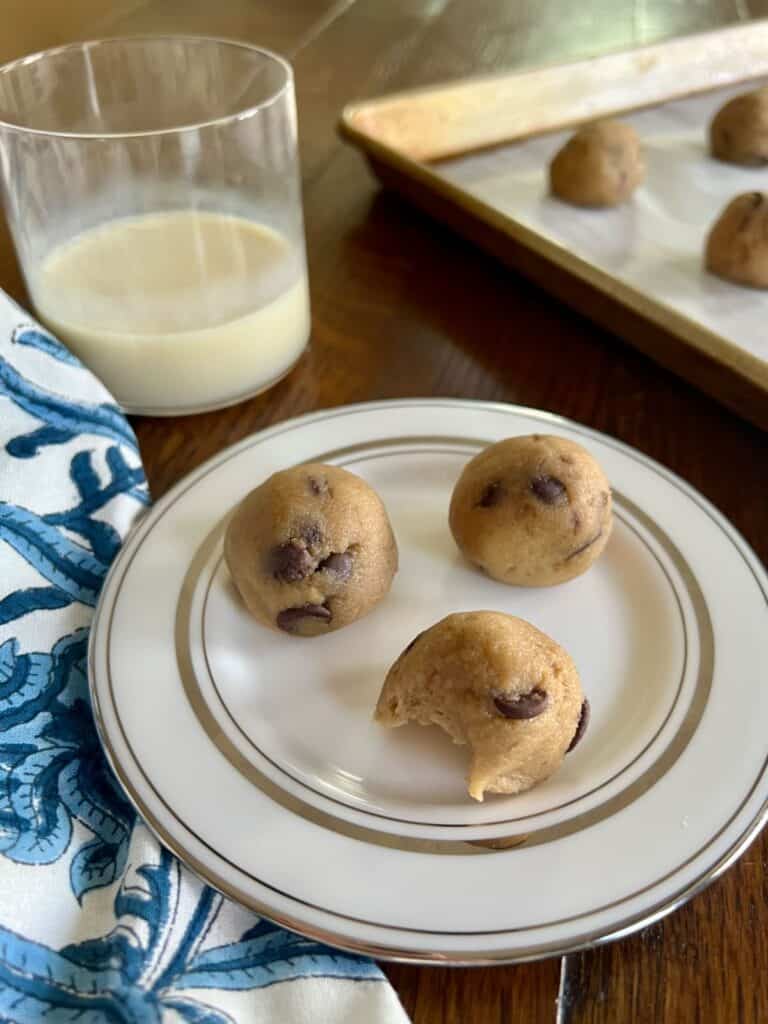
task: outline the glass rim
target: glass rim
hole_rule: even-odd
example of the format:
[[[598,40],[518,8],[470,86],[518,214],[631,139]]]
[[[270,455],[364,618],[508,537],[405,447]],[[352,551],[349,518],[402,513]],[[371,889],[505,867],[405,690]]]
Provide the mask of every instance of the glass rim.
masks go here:
[[[7,121],[0,110],[0,129],[43,138],[76,140],[81,141],[116,140],[126,140],[178,134],[231,123],[248,118],[270,106],[283,95],[293,82],[293,71],[289,61],[273,51],[242,40],[224,37],[192,34],[160,33],[107,37],[72,42],[38,51],[12,60],[0,65],[0,77],[10,73],[21,67],[40,62],[48,58],[75,51],[87,52],[98,47],[113,44],[164,42],[168,41],[210,43],[246,50],[263,56],[280,66],[284,74],[284,81],[266,98],[232,113],[195,122],[176,125],[167,128],[110,132],[76,132],[35,128]]]

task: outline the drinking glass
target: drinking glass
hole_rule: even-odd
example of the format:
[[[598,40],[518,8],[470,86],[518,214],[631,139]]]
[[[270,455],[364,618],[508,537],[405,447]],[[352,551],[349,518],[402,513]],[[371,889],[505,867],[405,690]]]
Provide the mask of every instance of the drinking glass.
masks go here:
[[[101,378],[127,411],[160,415],[196,412],[231,404],[271,386],[291,369],[308,343],[310,319],[297,148],[295,100],[291,67],[277,55],[245,43],[210,38],[152,36],[77,43],[23,58],[0,68],[0,180],[7,217],[31,300],[40,319]]]

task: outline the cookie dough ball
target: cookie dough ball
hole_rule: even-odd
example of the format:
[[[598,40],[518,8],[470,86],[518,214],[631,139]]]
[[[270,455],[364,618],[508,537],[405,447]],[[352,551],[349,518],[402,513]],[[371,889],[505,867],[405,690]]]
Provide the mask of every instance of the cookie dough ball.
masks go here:
[[[725,104],[714,117],[710,125],[710,144],[712,155],[723,161],[748,166],[762,165],[768,162],[768,86],[738,96]]]
[[[645,177],[645,163],[639,138],[631,126],[615,120],[605,120],[580,128],[556,154],[550,165],[550,184],[552,193],[570,204],[592,207],[612,207],[627,201]]]
[[[705,248],[705,266],[711,272],[730,281],[757,288],[768,288],[768,198],[764,193],[752,192],[739,195],[728,204],[710,231]]]
[[[247,495],[235,512],[226,531],[224,554],[234,582],[252,616],[266,625],[299,636],[316,636],[338,629],[365,615],[388,592],[398,564],[397,546],[383,503],[373,489],[359,477],[340,468],[318,464],[307,464],[276,473]]]
[[[581,445],[561,437],[534,435],[505,439],[483,450],[468,463],[454,488],[449,513],[450,529],[459,548],[469,560],[500,582],[526,586],[544,586],[565,582],[585,572],[604,550],[612,530],[612,501],[609,483],[596,460]]]
[[[457,744],[468,744],[472,751],[467,790],[472,798],[482,801],[485,792],[513,794],[524,791],[550,776],[560,765],[565,754],[581,739],[586,727],[589,711],[572,658],[554,641],[523,619],[497,612],[477,611],[450,615],[414,639],[390,669],[377,704],[375,719],[384,726],[397,727],[411,721],[423,725],[438,724]]]

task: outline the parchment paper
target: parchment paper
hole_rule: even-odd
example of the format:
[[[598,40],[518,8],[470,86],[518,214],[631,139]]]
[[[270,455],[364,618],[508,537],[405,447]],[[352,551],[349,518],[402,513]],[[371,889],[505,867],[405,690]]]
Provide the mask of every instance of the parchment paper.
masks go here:
[[[647,178],[629,203],[617,209],[593,210],[575,208],[548,195],[547,168],[553,155],[570,135],[570,130],[535,138],[476,155],[441,162],[435,169],[450,181],[528,227],[740,347],[768,365],[768,293],[724,282],[702,270],[703,245],[709,229],[726,203],[737,194],[750,190],[768,191],[768,168],[743,168],[722,163],[708,156],[708,123],[715,112],[730,97],[766,83],[761,81],[673,102],[652,109],[620,116],[636,128],[644,144],[648,168]]]

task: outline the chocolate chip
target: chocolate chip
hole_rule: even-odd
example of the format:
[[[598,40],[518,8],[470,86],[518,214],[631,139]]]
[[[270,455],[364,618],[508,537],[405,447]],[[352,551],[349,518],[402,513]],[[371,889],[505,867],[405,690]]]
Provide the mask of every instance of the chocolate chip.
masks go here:
[[[401,657],[405,655],[411,651],[414,647],[418,641],[424,634],[426,630],[421,632],[415,637],[411,640],[403,651]]]
[[[745,212],[736,230],[741,231],[745,230],[756,210],[762,205],[764,198],[764,194],[760,192],[753,192],[748,194],[750,202],[750,206]],[[755,164],[760,164],[764,162],[758,158],[756,161],[749,162]]]
[[[303,524],[300,529],[298,534],[308,547],[316,547],[321,545],[323,541],[323,532],[319,525],[314,522],[310,521]]]
[[[348,551],[333,553],[320,563],[317,568],[317,572],[324,571],[330,573],[339,580],[344,580],[348,579],[352,572],[353,562],[353,555]]]
[[[562,481],[555,477],[546,475],[541,475],[533,478],[530,484],[530,489],[537,498],[545,504],[550,505],[561,505],[568,502],[568,495],[567,490]]]
[[[311,493],[316,496],[324,495],[330,493],[329,485],[326,479],[310,476],[308,479],[308,486]]]
[[[576,557],[584,552],[601,538],[603,532],[601,528],[597,534],[569,554],[565,559],[566,562]]]
[[[277,615],[276,624],[280,629],[290,633],[299,633],[302,622],[307,619],[317,619],[329,624],[332,618],[330,609],[326,605],[306,604],[301,606],[284,609]]]
[[[585,698],[580,709],[580,714],[575,733],[565,753],[571,752],[576,747],[583,737],[589,724],[590,716],[590,705],[588,699]]]
[[[272,549],[269,560],[270,570],[277,580],[287,583],[299,581],[310,575],[314,570],[314,561],[306,549],[293,541],[289,541]]]
[[[504,717],[519,720],[532,719],[544,712],[549,702],[548,694],[537,686],[532,689],[516,697],[501,695],[494,698],[494,704],[497,709]]]
[[[494,481],[485,486],[477,506],[487,508],[496,506],[502,502],[507,496],[507,490],[501,481]]]

